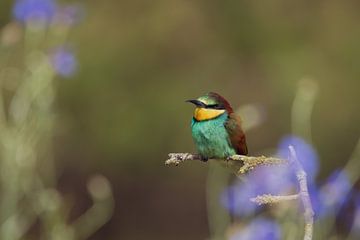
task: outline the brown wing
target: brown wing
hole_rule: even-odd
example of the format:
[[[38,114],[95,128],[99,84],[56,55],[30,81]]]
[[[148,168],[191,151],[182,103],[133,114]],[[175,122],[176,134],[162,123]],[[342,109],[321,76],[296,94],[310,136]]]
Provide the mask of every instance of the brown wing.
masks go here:
[[[239,117],[238,117],[233,113],[231,113],[228,119],[224,125],[229,135],[231,144],[238,154],[243,155],[247,155],[248,152],[245,135],[241,127],[241,122]]]

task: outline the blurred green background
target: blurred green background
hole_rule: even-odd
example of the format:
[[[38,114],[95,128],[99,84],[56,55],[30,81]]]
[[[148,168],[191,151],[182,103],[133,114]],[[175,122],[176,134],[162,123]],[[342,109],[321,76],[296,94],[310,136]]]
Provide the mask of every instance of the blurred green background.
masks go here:
[[[319,181],[335,168],[342,167],[350,156],[360,134],[360,78],[360,18],[358,1],[248,1],[160,0],[154,1],[132,0],[81,1],[85,8],[85,19],[71,31],[70,39],[78,58],[79,68],[76,75],[70,79],[58,79],[57,120],[55,131],[55,154],[59,188],[72,205],[72,217],[78,216],[91,204],[86,191],[86,181],[92,174],[100,173],[109,178],[113,188],[115,200],[115,209],[112,219],[90,239],[205,239],[208,235],[205,196],[207,166],[201,163],[185,164],[177,168],[164,167],[168,152],[195,152],[189,128],[193,107],[183,102],[213,90],[225,96],[235,108],[248,104],[257,104],[265,111],[263,124],[247,133],[250,154],[256,155],[275,148],[282,136],[291,132],[291,108],[299,81],[304,78],[312,78],[318,84],[319,94],[315,103],[312,119],[313,143],[319,154],[321,163]],[[4,0],[0,3],[0,28],[11,20],[12,1]]]

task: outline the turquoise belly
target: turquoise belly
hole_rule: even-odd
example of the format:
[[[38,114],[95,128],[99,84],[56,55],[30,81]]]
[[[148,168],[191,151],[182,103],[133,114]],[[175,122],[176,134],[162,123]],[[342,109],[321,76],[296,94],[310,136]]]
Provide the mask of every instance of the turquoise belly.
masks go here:
[[[192,136],[198,151],[198,153],[207,158],[225,158],[232,155],[236,154],[235,150],[232,147],[229,142],[229,138],[226,128],[225,130],[224,124],[227,118],[227,114],[225,113],[218,117],[210,120],[197,122],[196,120],[192,119]]]

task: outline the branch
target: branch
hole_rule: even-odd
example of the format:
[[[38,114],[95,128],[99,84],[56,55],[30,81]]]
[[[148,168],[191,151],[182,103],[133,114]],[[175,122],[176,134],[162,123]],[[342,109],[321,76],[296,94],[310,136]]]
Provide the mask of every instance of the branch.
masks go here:
[[[306,176],[307,176],[302,166],[298,160],[296,152],[293,146],[289,146],[290,158],[290,160],[295,170],[295,171],[299,185],[300,188],[299,195],[304,207],[305,229],[305,231],[304,240],[311,240],[312,238],[313,232],[313,228],[314,218],[313,220],[314,213],[309,195]]]
[[[253,169],[257,166],[262,165],[276,165],[287,164],[290,162],[287,160],[273,157],[257,156],[234,155],[224,159],[210,159],[208,160],[224,161],[228,163],[241,163],[242,165],[238,171],[238,174],[243,174]],[[176,165],[176,166],[185,161],[203,161],[199,154],[183,153],[168,153],[169,159],[165,161],[165,165]]]
[[[292,195],[279,196],[268,194],[261,195],[249,200],[258,204],[258,205],[278,203],[279,202],[299,199],[300,198],[303,204],[304,208],[305,229],[304,240],[311,240],[313,233],[313,225],[314,221],[313,219],[314,213],[309,195],[306,176],[307,176],[301,164],[298,160],[296,152],[293,146],[289,146],[289,151],[290,155],[289,160],[293,167],[295,171],[296,176],[299,183],[299,187],[300,189],[298,194]]]
[[[250,199],[250,201],[251,201],[259,205],[269,204],[273,204],[285,201],[297,200],[299,198],[299,194],[287,195],[281,196],[277,195],[265,194]]]
[[[272,204],[292,200],[301,199],[304,207],[305,229],[304,240],[311,240],[313,233],[314,213],[310,199],[307,184],[306,173],[303,168],[297,157],[296,152],[293,146],[289,146],[289,151],[290,155],[289,160],[280,159],[280,158],[260,156],[256,157],[252,156],[234,155],[225,159],[208,159],[213,160],[237,163],[241,163],[241,166],[237,174],[243,174],[261,165],[270,165],[291,164],[294,169],[299,185],[299,193],[297,194],[280,196],[268,194],[261,195],[250,199],[251,201],[260,205],[267,204]],[[176,165],[176,166],[185,161],[203,160],[199,154],[183,153],[169,153],[169,159],[165,161],[165,165]]]

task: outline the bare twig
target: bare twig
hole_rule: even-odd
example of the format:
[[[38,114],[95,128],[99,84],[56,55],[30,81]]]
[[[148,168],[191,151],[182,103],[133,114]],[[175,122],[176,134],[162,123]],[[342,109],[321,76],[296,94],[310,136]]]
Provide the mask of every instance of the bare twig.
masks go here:
[[[269,204],[273,204],[285,201],[297,200],[299,198],[299,194],[288,195],[278,196],[280,195],[263,194],[265,195],[260,195],[249,200],[259,205]]]
[[[311,240],[312,238],[313,232],[313,228],[314,218],[313,220],[314,213],[309,195],[306,176],[307,176],[302,166],[298,160],[296,152],[293,146],[289,146],[290,158],[290,160],[295,170],[296,176],[299,183],[300,190],[299,191],[299,195],[301,200],[303,204],[304,209],[305,229],[304,240]]]

